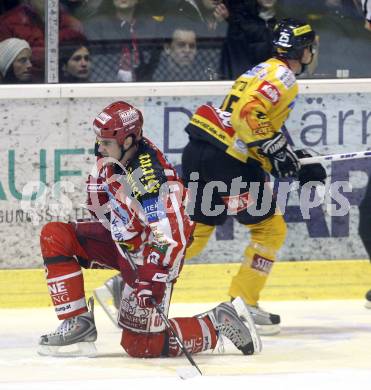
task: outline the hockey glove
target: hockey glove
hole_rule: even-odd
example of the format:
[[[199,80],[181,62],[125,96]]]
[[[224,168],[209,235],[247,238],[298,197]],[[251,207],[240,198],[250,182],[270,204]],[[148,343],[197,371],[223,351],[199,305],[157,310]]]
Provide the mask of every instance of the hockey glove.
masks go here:
[[[312,163],[314,164],[302,165],[298,173],[298,179],[301,187],[307,183],[312,181],[316,182],[320,182],[324,185],[327,175],[325,168],[319,163]],[[305,149],[301,149],[299,150],[295,150],[295,154],[299,159],[304,158],[312,157],[313,155]]]
[[[136,295],[139,307],[144,308],[154,308],[153,300],[159,305],[163,299],[166,290],[168,274],[167,270],[152,264],[145,264],[145,265],[138,267],[138,278],[135,283],[134,290],[134,294]]]
[[[292,177],[296,178],[298,174],[300,167],[300,163],[298,158],[287,141],[286,137],[282,133],[278,133],[270,139],[264,142],[261,147],[260,153],[265,156],[270,160],[272,167],[271,174],[277,178]]]

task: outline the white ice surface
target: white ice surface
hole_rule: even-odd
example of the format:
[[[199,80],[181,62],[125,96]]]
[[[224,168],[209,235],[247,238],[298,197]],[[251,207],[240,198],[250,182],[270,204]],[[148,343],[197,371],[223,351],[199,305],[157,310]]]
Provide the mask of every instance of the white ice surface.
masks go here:
[[[30,390],[73,390],[117,389],[124,390],[151,389],[224,389],[228,390],[295,389],[347,389],[352,390],[371,389],[371,310],[364,308],[363,301],[314,301],[268,302],[263,305],[265,309],[281,315],[282,321],[281,335],[263,338],[263,350],[260,355],[244,356],[227,341],[224,355],[216,351],[193,355],[204,375],[187,380],[180,380],[176,372],[189,367],[186,358],[148,359],[135,359],[128,357],[120,347],[120,333],[109,320],[98,305],[96,305],[96,324],[99,332],[96,344],[99,354],[97,358],[54,358],[37,356],[36,349],[40,334],[54,330],[58,323],[51,308],[45,309],[0,310],[0,389],[9,390],[21,389]],[[197,314],[211,308],[212,304],[173,304],[170,316],[185,316]]]

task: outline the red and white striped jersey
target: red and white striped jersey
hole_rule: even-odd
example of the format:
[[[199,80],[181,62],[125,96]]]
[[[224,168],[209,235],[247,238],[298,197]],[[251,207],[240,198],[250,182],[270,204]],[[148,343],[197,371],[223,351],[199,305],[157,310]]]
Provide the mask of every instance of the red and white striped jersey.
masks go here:
[[[184,254],[193,229],[193,224],[186,212],[187,190],[183,185],[175,170],[158,148],[147,139],[143,138],[140,142],[138,152],[134,158],[124,167],[120,164],[111,162],[107,163],[107,159],[98,157],[97,162],[96,172],[90,175],[87,183],[88,201],[88,208],[111,232],[112,237],[124,257],[122,250],[123,246],[131,252],[133,260],[139,265],[151,263],[170,270],[168,281],[174,280],[178,275],[183,262]]]

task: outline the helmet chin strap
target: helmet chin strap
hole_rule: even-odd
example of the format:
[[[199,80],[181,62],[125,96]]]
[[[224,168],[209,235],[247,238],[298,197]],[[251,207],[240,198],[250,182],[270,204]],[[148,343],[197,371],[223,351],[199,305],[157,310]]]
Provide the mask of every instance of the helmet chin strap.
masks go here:
[[[304,64],[300,63],[301,67],[301,69],[299,73],[296,73],[297,77],[298,76],[304,73],[306,70],[309,64]]]
[[[309,63],[305,64],[304,64],[300,62],[301,66],[301,71],[296,75],[300,75],[306,71],[308,67],[312,62],[313,60],[314,54],[312,53],[311,61]]]
[[[123,145],[121,145],[121,155],[119,161],[122,161],[129,150],[133,148],[133,147],[137,145],[137,143],[132,135],[129,136],[132,138],[132,143],[130,147],[126,150],[125,151]]]

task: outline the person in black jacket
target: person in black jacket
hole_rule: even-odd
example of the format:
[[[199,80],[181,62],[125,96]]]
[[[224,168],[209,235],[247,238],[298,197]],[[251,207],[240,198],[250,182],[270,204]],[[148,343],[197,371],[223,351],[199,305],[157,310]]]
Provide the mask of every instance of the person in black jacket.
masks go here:
[[[131,0],[123,3],[117,0],[103,1],[95,17],[85,23],[84,29],[92,51],[92,81],[105,82],[120,82],[151,81],[153,72],[157,65],[162,46],[162,21],[154,15],[150,15],[141,7],[142,3],[137,0]]]
[[[200,22],[200,26],[203,27],[202,31],[204,36],[224,36],[226,29],[226,23],[229,16],[229,12],[228,8],[223,0],[177,0],[174,6],[168,9],[170,13],[179,18],[181,17],[196,22]]]
[[[229,25],[226,39],[223,46],[222,55],[221,72],[225,79],[235,79],[247,69],[271,57],[272,51],[272,31],[276,22],[275,13],[275,6],[276,0],[228,0],[227,5],[230,12]]]

